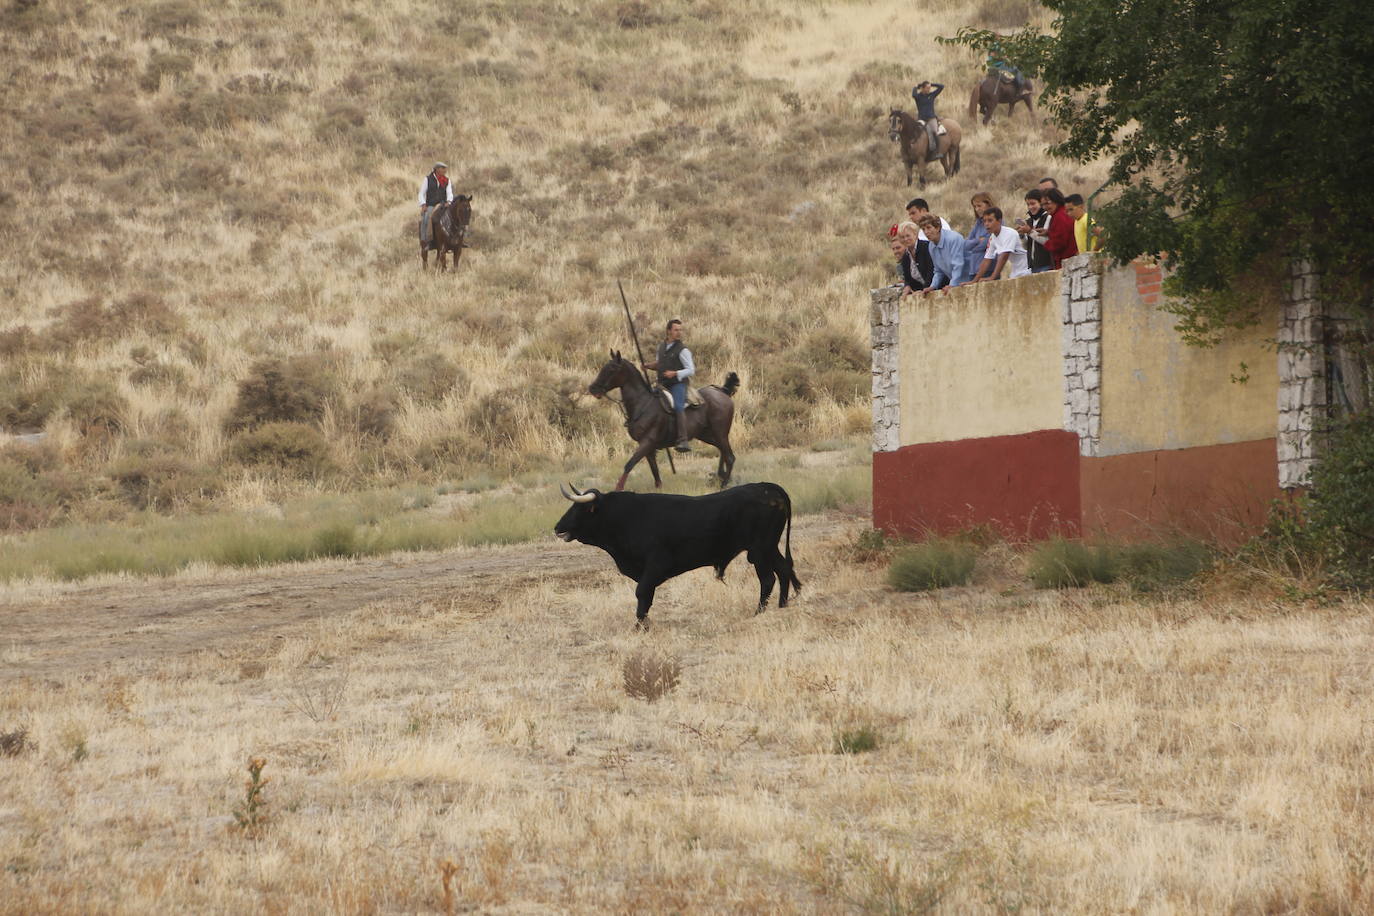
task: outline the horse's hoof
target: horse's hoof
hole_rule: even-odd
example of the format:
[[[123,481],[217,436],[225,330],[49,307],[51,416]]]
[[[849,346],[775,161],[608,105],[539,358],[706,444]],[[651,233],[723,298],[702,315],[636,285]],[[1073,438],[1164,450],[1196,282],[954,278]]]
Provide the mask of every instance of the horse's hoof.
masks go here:
[[[636,632],[647,632],[650,628],[650,622],[646,617],[641,619],[638,619],[634,628]]]

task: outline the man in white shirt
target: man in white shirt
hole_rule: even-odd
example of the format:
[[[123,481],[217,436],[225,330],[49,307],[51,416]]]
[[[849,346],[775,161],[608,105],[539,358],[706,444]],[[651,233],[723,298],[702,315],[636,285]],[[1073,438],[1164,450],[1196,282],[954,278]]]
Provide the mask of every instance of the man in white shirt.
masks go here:
[[[1025,249],[1021,243],[1020,235],[1014,229],[1002,225],[1002,211],[996,207],[988,207],[983,211],[982,220],[989,234],[987,249],[976,276],[971,282],[1001,279],[1004,269],[1009,270],[1009,276],[1013,279],[1031,274]]]
[[[905,207],[910,221],[920,227],[923,218],[930,212],[927,201],[921,198],[912,199]],[[952,231],[950,225],[943,217],[939,217],[942,230],[948,233]],[[917,241],[930,241],[924,230],[918,228]]]
[[[439,205],[451,204],[455,198],[453,187],[446,174],[447,165],[441,162],[436,162],[431,172],[421,181],[418,198],[420,210],[420,223],[419,232],[422,251],[430,245],[432,239],[431,221]]]

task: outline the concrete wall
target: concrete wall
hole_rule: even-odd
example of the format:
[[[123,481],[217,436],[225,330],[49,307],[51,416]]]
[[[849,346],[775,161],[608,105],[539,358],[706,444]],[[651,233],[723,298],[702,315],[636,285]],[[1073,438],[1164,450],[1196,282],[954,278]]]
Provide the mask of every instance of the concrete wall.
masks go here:
[[[1279,321],[1277,310],[1265,315],[1259,325],[1229,333],[1215,347],[1203,348],[1188,345],[1174,329],[1176,317],[1143,301],[1141,277],[1133,267],[1106,271],[1102,278],[1102,407],[1098,455],[1103,456],[1273,439],[1277,433],[1278,365],[1274,343]]]
[[[1061,325],[1059,275],[1047,273],[1012,281],[984,283],[925,296],[910,296],[900,302],[899,372],[901,393],[899,445],[1026,433],[1060,427],[1063,377],[1060,349]]]
[[[1294,391],[1273,344],[1283,317],[1275,313],[1210,350],[1187,346],[1173,328],[1175,318],[1160,309],[1162,276],[1154,264],[1111,268],[1101,256],[1083,255],[1066,261],[1064,270],[900,301],[893,290],[874,290],[874,520],[889,531],[917,534],[989,524],[1014,537],[1102,533],[1123,537],[1180,530],[1233,542],[1263,523],[1269,501],[1278,496],[1280,382]]]

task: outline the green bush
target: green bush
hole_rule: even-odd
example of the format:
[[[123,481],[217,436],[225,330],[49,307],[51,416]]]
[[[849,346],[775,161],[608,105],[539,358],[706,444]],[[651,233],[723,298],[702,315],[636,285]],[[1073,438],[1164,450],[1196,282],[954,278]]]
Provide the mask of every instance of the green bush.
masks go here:
[[[1310,509],[1310,524],[1315,545],[1327,555],[1332,573],[1341,584],[1362,587],[1374,586],[1374,413],[1353,416],[1340,427],[1329,433],[1322,458],[1313,470]]]
[[[1166,543],[1146,543],[1125,545],[1117,549],[1117,561],[1120,574],[1137,592],[1165,591],[1186,582],[1209,568],[1213,561],[1213,551],[1206,545],[1195,541],[1179,540]]]
[[[233,458],[241,464],[278,469],[294,476],[319,477],[334,468],[329,444],[319,430],[307,424],[292,422],[274,422],[241,433],[232,441],[230,451]]]
[[[970,578],[976,562],[977,549],[966,543],[945,539],[932,539],[900,551],[894,556],[888,571],[888,584],[899,591],[919,591],[965,584]]]
[[[853,754],[862,753],[874,750],[878,747],[879,739],[877,731],[873,727],[864,726],[858,728],[843,730],[835,738],[833,752],[837,754]]]
[[[1118,561],[1112,550],[1104,545],[1088,545],[1079,541],[1058,539],[1039,544],[1032,552],[1028,562],[1028,576],[1038,588],[1083,587],[1093,582],[1108,583],[1115,581],[1118,575]]]
[[[246,377],[239,382],[236,401],[225,424],[229,431],[248,429],[270,423],[286,423],[307,424],[317,422],[323,415],[328,404],[337,397],[338,383],[333,374],[319,357],[265,358],[254,364]]]
[[[212,497],[222,491],[223,483],[214,471],[161,448],[154,448],[143,454],[132,454],[119,461],[108,473],[130,504],[139,509],[168,510]]]

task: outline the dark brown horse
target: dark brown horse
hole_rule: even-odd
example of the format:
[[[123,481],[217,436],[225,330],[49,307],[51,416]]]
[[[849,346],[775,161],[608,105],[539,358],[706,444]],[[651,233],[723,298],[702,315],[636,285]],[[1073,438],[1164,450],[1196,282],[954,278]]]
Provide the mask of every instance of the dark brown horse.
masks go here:
[[[914,166],[919,177],[919,188],[926,187],[925,172],[926,165],[932,161],[941,162],[946,178],[956,175],[960,168],[961,127],[955,120],[944,118],[939,120],[947,132],[938,138],[937,152],[933,155],[928,149],[929,139],[925,121],[918,120],[900,109],[893,108],[889,116],[889,139],[901,142],[901,155],[906,168],[907,186],[911,185]],[[943,159],[934,157],[943,152]]]
[[[1004,103],[1008,105],[1008,118],[1014,113],[1015,105],[1019,102],[1024,102],[1030,115],[1034,117],[1033,96],[1033,85],[1030,79],[1023,78],[1019,91],[1013,78],[1005,78],[1001,72],[990,72],[980,83],[976,85],[972,91],[968,113],[970,120],[982,114],[982,125],[988,126],[998,105]]]
[[[662,395],[652,391],[632,363],[615,350],[587,391],[599,399],[612,389],[620,388],[628,433],[638,446],[625,466],[614,489],[623,491],[629,472],[642,459],[647,459],[657,488],[662,484],[656,458],[656,450],[673,446],[676,439],[676,417],[665,409]],[[714,446],[720,451],[716,478],[723,489],[730,480],[735,457],[728,438],[733,421],[734,407],[732,396],[739,384],[737,373],[729,372],[724,386],[709,386],[697,389],[704,405],[686,410],[688,436]]]
[[[472,216],[470,195],[457,195],[452,203],[439,205],[431,220],[431,242],[429,246],[421,245],[422,266],[427,268],[429,248],[437,251],[437,264],[440,271],[447,271],[446,254],[453,252],[453,265],[456,270],[463,249],[467,247],[464,240]]]

